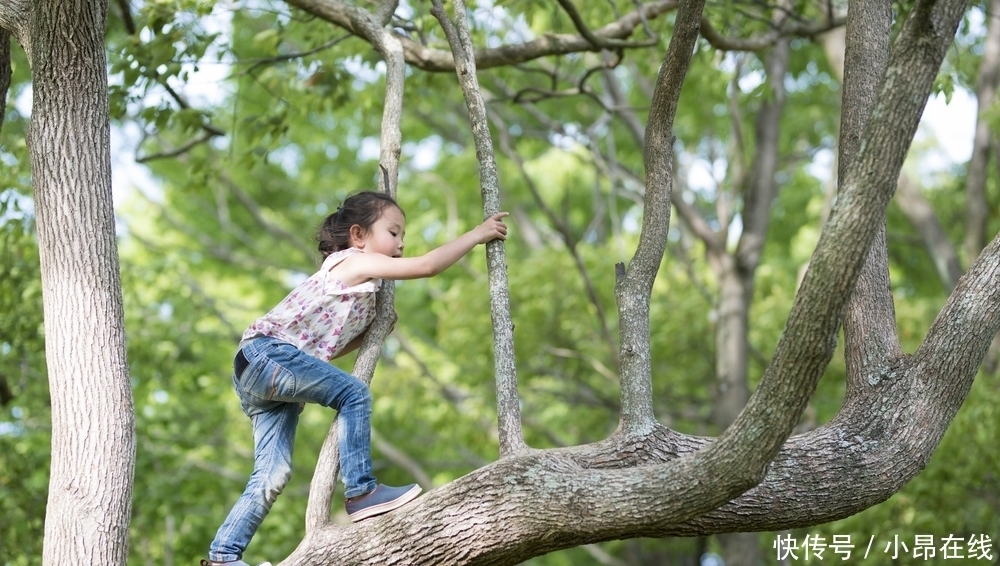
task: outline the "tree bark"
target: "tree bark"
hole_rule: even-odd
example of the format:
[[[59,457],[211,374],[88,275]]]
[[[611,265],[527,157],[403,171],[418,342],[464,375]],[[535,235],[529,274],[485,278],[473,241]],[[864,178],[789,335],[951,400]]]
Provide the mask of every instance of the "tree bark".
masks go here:
[[[520,400],[518,395],[513,336],[514,325],[511,318],[505,249],[503,240],[493,240],[486,245],[492,322],[500,456],[505,457],[528,449],[523,437],[520,413]],[[456,18],[454,23],[449,19],[440,0],[434,0],[432,12],[441,24],[451,46],[458,77],[468,109],[480,168],[481,192],[485,219],[501,211],[498,172],[488,123],[485,103],[479,87],[472,42],[466,18],[464,0],[453,0]]]
[[[0,28],[0,129],[2,127],[5,117],[7,98],[12,76],[10,42],[11,39],[10,34],[6,29]]]
[[[663,258],[669,227],[673,177],[673,125],[682,84],[689,67],[692,51],[698,36],[704,0],[690,0],[681,4],[666,56],[657,79],[644,140],[643,156],[646,173],[645,195],[642,226],[637,249],[628,266],[617,265],[615,290],[620,322],[621,400],[621,420],[618,432],[625,435],[640,435],[648,433],[656,422],[653,412],[650,352],[649,307],[652,286]]]
[[[877,105],[880,83],[888,65],[892,15],[891,3],[885,0],[874,2],[853,2],[849,4],[847,21],[841,132],[838,159],[840,171],[841,192],[861,147],[861,141],[873,110]],[[848,400],[873,379],[877,379],[878,368],[890,363],[901,354],[896,328],[895,315],[888,270],[888,254],[885,237],[885,220],[883,216],[844,318],[845,356],[847,375],[847,396]]]
[[[42,564],[126,564],[135,452],[133,405],[125,349],[124,322],[111,186],[107,65],[104,42],[107,2],[33,1],[18,42],[27,45],[32,74],[33,102],[28,134],[43,291],[46,352],[52,408],[52,461],[46,514]]]

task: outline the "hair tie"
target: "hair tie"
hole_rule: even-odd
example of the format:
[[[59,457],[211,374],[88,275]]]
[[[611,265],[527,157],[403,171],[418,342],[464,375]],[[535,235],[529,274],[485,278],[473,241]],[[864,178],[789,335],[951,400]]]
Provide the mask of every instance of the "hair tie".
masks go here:
[[[339,225],[339,223],[341,219],[341,215],[343,210],[343,206],[341,205],[337,207],[336,214],[336,221]]]

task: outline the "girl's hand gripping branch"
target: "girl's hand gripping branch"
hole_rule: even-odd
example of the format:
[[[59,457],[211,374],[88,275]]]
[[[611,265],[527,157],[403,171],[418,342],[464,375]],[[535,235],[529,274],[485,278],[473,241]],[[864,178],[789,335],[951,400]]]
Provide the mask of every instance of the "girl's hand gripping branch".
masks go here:
[[[447,269],[479,244],[484,244],[495,239],[506,239],[507,227],[502,219],[509,214],[504,211],[493,215],[476,228],[441,246],[421,256],[406,258],[402,257],[405,217],[397,208],[391,207],[385,209],[380,219],[373,224],[368,231],[351,229],[351,244],[365,253],[351,255],[331,269],[332,274],[350,287],[372,279],[406,280],[431,277]]]
[[[507,226],[502,220],[503,217],[508,216],[508,212],[501,212],[491,216],[473,231],[480,235],[476,243],[485,244],[495,239],[505,240],[507,233]]]

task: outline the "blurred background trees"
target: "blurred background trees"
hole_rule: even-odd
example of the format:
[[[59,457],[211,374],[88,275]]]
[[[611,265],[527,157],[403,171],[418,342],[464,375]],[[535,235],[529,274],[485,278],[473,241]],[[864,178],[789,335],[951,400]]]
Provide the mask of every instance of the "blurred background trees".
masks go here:
[[[119,241],[138,440],[129,564],[190,564],[201,555],[251,471],[252,438],[230,388],[231,357],[242,330],[317,266],[313,230],[352,191],[377,186],[383,64],[368,44],[343,29],[280,2],[120,1],[111,7],[108,33]],[[729,423],[761,376],[835,192],[840,70],[836,36],[846,5],[804,2],[796,4],[710,3],[675,123],[675,219],[652,301],[654,404],[660,421],[684,433],[714,435]],[[619,423],[613,264],[629,258],[637,240],[643,195],[641,143],[651,87],[672,29],[669,3],[647,3],[651,16],[629,20],[637,5],[627,2],[555,3],[526,1],[471,4],[476,46],[517,44],[552,33],[578,36],[616,21],[635,21],[633,35],[604,46],[480,67],[479,80],[489,103],[505,209],[512,212],[507,252],[524,423],[528,444],[542,448],[591,442],[606,437]],[[396,284],[397,323],[374,379],[374,456],[380,480],[441,485],[495,459],[497,438],[484,254],[481,248],[437,278]],[[0,161],[0,279],[0,564],[40,564],[49,441],[38,262],[23,133],[31,93],[25,63],[14,50]],[[975,163],[943,161],[933,136],[914,145],[906,174],[913,185],[890,209],[887,231],[898,322],[904,347],[915,347],[955,282],[939,267],[941,244],[965,267],[976,241],[996,233],[998,201],[995,135],[995,7],[974,3],[938,79],[942,97],[981,96]],[[852,518],[790,534],[852,535],[854,539],[984,534],[1000,541],[1000,458],[992,448],[999,434],[1000,379],[984,370],[927,469],[892,499]],[[479,223],[481,212],[475,153],[454,72],[411,64],[406,84],[398,197],[408,218],[407,253],[418,254]],[[727,564],[773,562],[772,532],[726,541],[707,539],[627,540],[573,549],[533,559],[530,564],[698,564],[708,552],[722,555]],[[307,407],[297,439],[293,480],[247,551],[248,561],[287,556],[301,540],[309,475],[332,415],[319,407]],[[834,360],[820,384],[801,429],[814,427],[835,415],[843,396],[843,361]],[[425,3],[402,3],[392,26],[418,44],[435,24]],[[933,216],[912,213],[913,202],[928,202]],[[944,240],[925,236],[935,221]]]

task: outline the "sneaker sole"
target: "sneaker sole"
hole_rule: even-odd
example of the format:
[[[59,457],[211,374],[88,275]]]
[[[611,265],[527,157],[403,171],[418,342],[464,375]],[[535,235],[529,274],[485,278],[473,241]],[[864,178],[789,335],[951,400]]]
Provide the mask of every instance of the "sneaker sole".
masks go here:
[[[350,519],[355,522],[392,511],[408,503],[416,498],[421,493],[422,489],[419,485],[415,486],[399,497],[391,501],[376,505],[371,506],[348,515]]]

